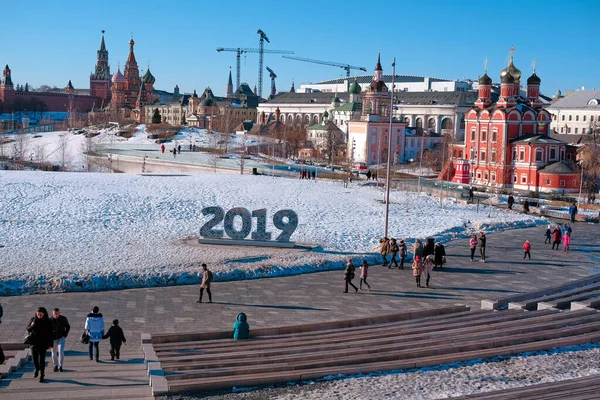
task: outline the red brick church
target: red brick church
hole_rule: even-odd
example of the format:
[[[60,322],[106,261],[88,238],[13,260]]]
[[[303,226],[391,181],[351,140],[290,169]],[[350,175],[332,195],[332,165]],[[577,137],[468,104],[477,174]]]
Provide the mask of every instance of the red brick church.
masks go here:
[[[579,188],[579,176],[575,167],[575,150],[565,142],[550,137],[551,114],[543,108],[540,99],[540,87],[541,79],[536,75],[535,64],[533,73],[527,80],[526,96],[521,96],[521,71],[516,68],[513,62],[514,49],[512,47],[508,65],[500,74],[500,95],[496,103],[492,101],[492,80],[487,74],[487,66],[485,73],[479,80],[479,96],[473,107],[465,115],[466,125],[464,143],[453,145],[451,149],[451,169],[454,173],[452,181],[497,189],[513,189],[527,191],[556,192],[576,192]]]

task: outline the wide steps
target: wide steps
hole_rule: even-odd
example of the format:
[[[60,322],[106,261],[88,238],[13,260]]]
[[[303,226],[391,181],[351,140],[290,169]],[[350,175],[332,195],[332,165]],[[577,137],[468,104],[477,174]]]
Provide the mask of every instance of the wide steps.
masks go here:
[[[328,330],[285,333],[283,337],[275,334],[260,336],[244,341],[210,338],[203,347],[203,341],[191,336],[191,343],[177,342],[180,350],[162,343],[157,346],[156,352],[167,380],[170,391],[215,390],[236,386],[255,386],[319,378],[329,375],[363,373],[396,369],[416,368],[468,360],[600,341],[600,314],[591,308],[577,311],[563,312],[556,310],[529,312],[509,310],[500,312],[492,311],[469,313],[461,311],[454,314],[432,316],[401,321],[388,321],[368,326],[356,327],[349,326]]]
[[[546,304],[561,301],[559,300],[579,296],[584,296],[591,293],[593,295],[596,293],[600,292],[600,283],[595,283],[568,290],[562,291],[528,299],[522,302],[511,302],[508,306],[509,309],[522,309],[530,311],[538,309],[538,305],[543,303]]]
[[[572,303],[578,301],[583,301],[596,298],[600,296],[600,289],[596,290],[573,295],[566,297],[562,297],[553,301],[541,302],[538,303],[538,309],[548,309],[552,308],[564,310],[565,309],[570,309]]]
[[[465,396],[455,397],[454,400],[480,399],[493,400],[560,400],[564,399],[575,400],[581,400],[598,399],[600,396],[600,374],[560,381],[527,386],[523,387],[480,393]]]

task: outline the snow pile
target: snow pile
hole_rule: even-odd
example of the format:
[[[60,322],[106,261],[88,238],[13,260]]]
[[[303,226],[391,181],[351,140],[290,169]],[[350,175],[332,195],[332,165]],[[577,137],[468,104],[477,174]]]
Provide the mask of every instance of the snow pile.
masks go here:
[[[57,173],[15,171],[0,171],[0,247],[0,295],[69,290],[90,290],[190,283],[198,282],[198,265],[203,262],[210,263],[218,280],[229,280],[295,274],[313,271],[341,268],[347,252],[373,253],[383,230],[385,206],[382,202],[383,192],[372,187],[355,184],[346,189],[338,182],[288,179],[246,175],[205,174],[168,176],[149,175]],[[543,221],[535,217],[488,208],[461,204],[446,199],[441,209],[439,198],[392,190],[390,210],[390,236],[410,238],[433,236],[443,241],[481,229],[488,231],[517,227],[532,226]],[[275,236],[280,233],[271,220],[277,210],[291,209],[297,212],[300,224],[290,240],[300,243],[318,244],[316,251],[307,251],[240,247],[201,246],[197,243],[200,227],[209,219],[201,214],[202,207],[219,205],[227,210],[236,206],[251,210],[267,208],[267,229]]]

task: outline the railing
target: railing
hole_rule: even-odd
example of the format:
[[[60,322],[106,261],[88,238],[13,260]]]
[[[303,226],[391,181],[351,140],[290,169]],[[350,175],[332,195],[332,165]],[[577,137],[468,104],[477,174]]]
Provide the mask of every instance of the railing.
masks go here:
[[[51,123],[49,124],[35,125],[25,128],[16,129],[8,131],[2,132],[2,134],[22,134],[40,132],[47,132],[56,131],[55,126],[56,124]]]

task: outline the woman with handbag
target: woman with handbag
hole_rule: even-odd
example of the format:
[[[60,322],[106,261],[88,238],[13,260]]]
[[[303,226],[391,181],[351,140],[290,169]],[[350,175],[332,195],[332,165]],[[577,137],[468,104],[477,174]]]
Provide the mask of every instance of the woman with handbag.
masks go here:
[[[53,341],[54,337],[51,323],[47,311],[44,307],[39,307],[36,311],[35,315],[31,320],[26,329],[28,333],[26,337],[25,343],[30,345],[35,368],[34,377],[35,378],[39,377],[39,382],[43,384],[45,375],[45,359],[47,350],[53,346]]]

